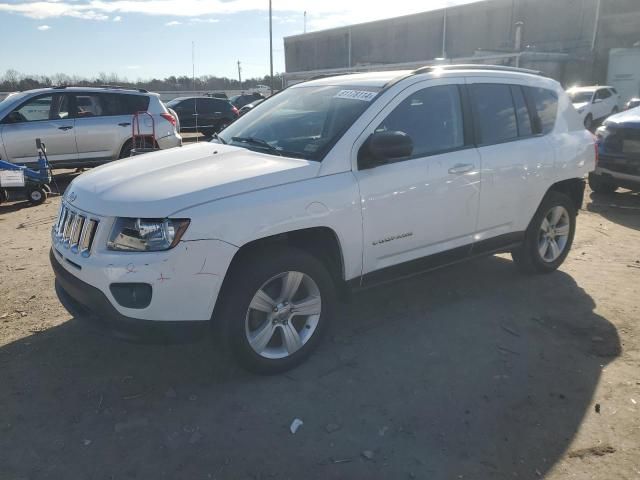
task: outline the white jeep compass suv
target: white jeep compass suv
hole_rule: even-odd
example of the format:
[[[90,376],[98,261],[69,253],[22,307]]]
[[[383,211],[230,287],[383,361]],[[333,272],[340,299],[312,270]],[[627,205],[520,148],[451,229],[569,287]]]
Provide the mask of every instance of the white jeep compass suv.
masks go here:
[[[562,264],[571,247],[586,176],[595,166],[595,143],[558,82],[524,70],[476,65],[348,75],[306,81],[277,93],[218,134],[216,141],[115,162],[79,176],[67,189],[52,235],[51,261],[61,289],[96,313],[117,332],[172,334],[197,331],[212,322],[243,366],[269,374],[291,368],[307,357],[318,344],[335,311],[336,299],[348,289],[357,289],[481,255],[510,251],[517,266],[527,272],[552,272]]]

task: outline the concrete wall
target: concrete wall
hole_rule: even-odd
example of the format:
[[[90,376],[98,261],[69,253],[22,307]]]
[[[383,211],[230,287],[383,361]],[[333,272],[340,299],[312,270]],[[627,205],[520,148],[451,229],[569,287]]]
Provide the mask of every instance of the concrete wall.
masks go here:
[[[334,29],[284,38],[286,72],[294,72],[366,65],[428,61],[443,55],[443,26],[446,18],[446,54],[448,58],[468,57],[479,51],[504,52],[513,51],[515,43],[515,23],[522,20],[522,49],[532,51],[566,53],[569,58],[562,62],[554,61],[542,66],[563,82],[605,82],[609,48],[630,47],[640,40],[640,0],[601,0],[600,16],[594,49],[592,50],[596,20],[598,0],[487,0],[462,6]]]

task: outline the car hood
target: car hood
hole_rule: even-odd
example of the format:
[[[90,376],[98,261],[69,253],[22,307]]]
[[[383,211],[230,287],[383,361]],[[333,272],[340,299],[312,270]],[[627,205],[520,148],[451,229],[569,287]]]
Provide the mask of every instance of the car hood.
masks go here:
[[[604,124],[607,126],[612,126],[616,128],[640,128],[640,107],[636,107],[625,111],[608,117]]]
[[[317,176],[320,167],[320,163],[259,153],[242,148],[212,143],[201,143],[116,161],[83,174],[74,180],[66,190],[65,199],[70,204],[90,213],[103,216],[139,217],[148,218],[164,218],[188,207],[255,190],[307,179]]]
[[[578,103],[573,103],[574,108],[577,110],[578,110],[587,106],[588,104],[589,106],[589,102],[580,102]]]

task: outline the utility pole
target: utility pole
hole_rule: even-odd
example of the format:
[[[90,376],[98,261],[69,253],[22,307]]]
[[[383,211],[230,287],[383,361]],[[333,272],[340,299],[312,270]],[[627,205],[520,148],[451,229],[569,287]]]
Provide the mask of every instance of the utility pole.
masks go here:
[[[304,33],[308,32],[307,31],[307,11],[304,11]]]
[[[196,90],[195,81],[195,43],[196,42],[192,41],[192,87],[194,92]]]
[[[273,77],[273,48],[272,25],[272,0],[269,0],[269,37],[270,43],[269,41],[270,47],[270,84],[271,96],[274,92]]]
[[[238,59],[237,64],[238,71],[238,75],[240,90],[242,90],[242,85],[241,68],[241,63]]]

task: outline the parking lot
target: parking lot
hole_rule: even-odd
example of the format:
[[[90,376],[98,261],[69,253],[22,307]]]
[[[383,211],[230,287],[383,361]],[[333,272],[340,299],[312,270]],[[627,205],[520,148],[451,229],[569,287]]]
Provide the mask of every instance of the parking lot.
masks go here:
[[[445,479],[469,478],[630,479],[640,476],[640,337],[639,316],[640,274],[640,197],[624,190],[608,197],[587,193],[572,253],[559,272],[530,278],[517,273],[507,255],[488,258],[364,292],[341,307],[327,340],[307,363],[283,376],[259,377],[241,371],[207,339],[195,345],[150,345],[126,343],[94,332],[81,312],[69,313],[59,302],[48,261],[49,231],[60,203],[57,196],[31,209],[20,203],[0,206],[0,232],[5,252],[0,259],[0,477],[4,479],[81,479],[176,478],[195,479],[406,478]],[[294,435],[288,430],[295,417],[305,422]]]

